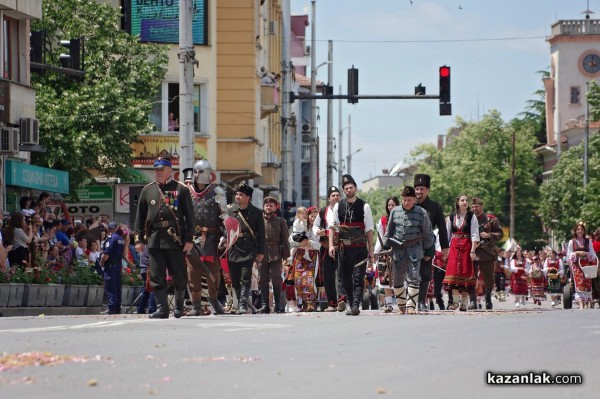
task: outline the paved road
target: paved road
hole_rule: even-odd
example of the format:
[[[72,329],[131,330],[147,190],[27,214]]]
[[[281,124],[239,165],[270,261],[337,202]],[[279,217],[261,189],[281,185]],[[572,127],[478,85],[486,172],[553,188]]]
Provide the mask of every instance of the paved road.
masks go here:
[[[589,398],[600,393],[600,357],[598,353],[600,333],[600,310],[549,310],[547,304],[542,310],[458,313],[452,312],[415,316],[386,315],[369,310],[356,317],[326,313],[191,318],[156,320],[134,315],[90,316],[5,317],[0,319],[0,351],[5,353],[4,361],[16,359],[17,353],[42,352],[80,357],[57,365],[12,367],[0,372],[0,398],[106,398],[110,395],[119,398],[173,397],[182,398],[289,398],[312,397],[348,398],[397,397],[411,393],[420,398],[443,397],[523,398]],[[486,386],[486,371],[518,372],[581,373],[584,384],[565,386]]]

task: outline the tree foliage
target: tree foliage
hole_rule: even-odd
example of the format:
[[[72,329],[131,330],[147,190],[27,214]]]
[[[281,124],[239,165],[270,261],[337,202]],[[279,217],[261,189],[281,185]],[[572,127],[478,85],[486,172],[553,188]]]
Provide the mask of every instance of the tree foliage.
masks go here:
[[[130,144],[136,141],[139,133],[150,129],[148,117],[166,71],[167,59],[166,48],[153,44],[141,44],[138,39],[119,29],[120,13],[108,3],[100,3],[95,0],[43,0],[43,20],[33,22],[32,31],[42,30],[46,32],[45,45],[45,63],[60,66],[59,55],[67,49],[59,46],[59,41],[82,37],[85,50],[85,76],[81,81],[55,72],[36,73],[32,75],[32,84],[36,90],[37,115],[40,122],[40,142],[48,151],[43,154],[37,154],[33,160],[36,164],[70,172],[71,192],[89,177],[89,171],[96,170],[102,175],[122,177],[131,162],[132,155]]]
[[[452,211],[457,196],[461,194],[480,197],[483,201],[485,210],[496,215],[504,226],[508,226],[510,214],[510,189],[512,150],[512,135],[515,135],[516,162],[515,207],[515,239],[527,247],[535,246],[535,240],[541,236],[541,223],[535,211],[539,196],[536,179],[540,171],[539,159],[534,151],[537,141],[532,125],[518,120],[505,123],[497,111],[492,110],[477,122],[468,122],[457,116],[456,127],[452,128],[445,149],[431,154],[417,163],[417,173],[428,173],[431,177],[431,186],[430,197],[441,203],[446,214]],[[423,152],[431,149],[423,146]]]
[[[543,222],[548,227],[552,229],[559,240],[564,240],[570,237],[574,225],[579,221],[586,221],[588,233],[600,226],[600,204],[598,200],[600,196],[600,135],[590,132],[590,139],[588,147],[588,183],[585,189],[583,185],[583,178],[584,142],[563,152],[558,162],[553,169],[552,177],[541,186],[541,199],[540,210]],[[590,114],[592,121],[600,120],[600,86],[592,81],[588,98],[591,108]]]

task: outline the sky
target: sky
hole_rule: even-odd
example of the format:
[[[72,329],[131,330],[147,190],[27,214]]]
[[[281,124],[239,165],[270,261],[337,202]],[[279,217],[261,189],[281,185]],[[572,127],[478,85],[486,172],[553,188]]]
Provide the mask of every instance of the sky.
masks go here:
[[[343,156],[348,154],[347,137],[347,115],[351,115],[352,152],[359,150],[352,157],[352,174],[360,187],[363,181],[382,174],[382,169],[390,169],[407,158],[411,150],[422,144],[436,144],[438,135],[453,127],[457,116],[468,121],[477,121],[492,109],[498,110],[507,122],[524,111],[528,100],[536,99],[535,92],[544,88],[538,71],[549,70],[550,47],[547,41],[553,23],[559,20],[583,19],[589,2],[589,9],[596,12],[590,18],[600,18],[600,0],[356,0],[316,0],[316,66],[327,60],[327,41],[333,40],[333,84],[336,95],[341,84],[343,93],[347,93],[347,68],[359,68],[359,94],[414,94],[414,87],[420,83],[426,86],[427,94],[437,95],[439,91],[438,69],[443,65],[451,66],[451,84],[452,116],[439,116],[439,100],[360,100],[356,105],[342,101]],[[327,102],[321,100],[318,104],[320,120],[317,125],[320,143],[320,193],[326,192]],[[310,0],[291,0],[291,15],[310,14],[311,4]],[[333,101],[333,136],[337,142],[339,123],[339,101]],[[328,65],[318,68],[317,78],[326,82]],[[310,25],[307,29],[307,45],[310,40]],[[339,183],[335,171],[333,183]]]

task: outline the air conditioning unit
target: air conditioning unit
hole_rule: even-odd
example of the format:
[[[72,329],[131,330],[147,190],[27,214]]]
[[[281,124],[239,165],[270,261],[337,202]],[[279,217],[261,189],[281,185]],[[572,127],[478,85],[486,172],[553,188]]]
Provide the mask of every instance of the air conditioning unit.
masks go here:
[[[269,22],[268,20],[267,30],[267,34],[270,35],[277,35],[277,25],[276,21],[272,20],[270,20]]]
[[[19,151],[19,129],[10,127],[2,127],[0,130],[0,154],[5,155],[16,155]]]
[[[21,144],[39,145],[39,121],[34,118],[20,118],[20,138]]]
[[[301,126],[302,133],[303,132],[311,132],[311,127],[309,123],[303,123]]]

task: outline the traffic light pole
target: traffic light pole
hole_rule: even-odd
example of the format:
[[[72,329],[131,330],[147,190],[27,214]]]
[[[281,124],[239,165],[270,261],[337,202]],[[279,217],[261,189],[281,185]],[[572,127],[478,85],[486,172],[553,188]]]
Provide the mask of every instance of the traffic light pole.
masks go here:
[[[316,100],[323,99],[327,100],[334,99],[341,99],[339,100],[348,99],[368,100],[372,99],[418,99],[423,100],[440,99],[439,95],[357,95],[353,96],[349,95],[337,95],[333,94],[329,95],[321,95],[301,94],[297,94],[291,91],[290,96],[290,102],[294,102],[296,99],[301,100]]]

